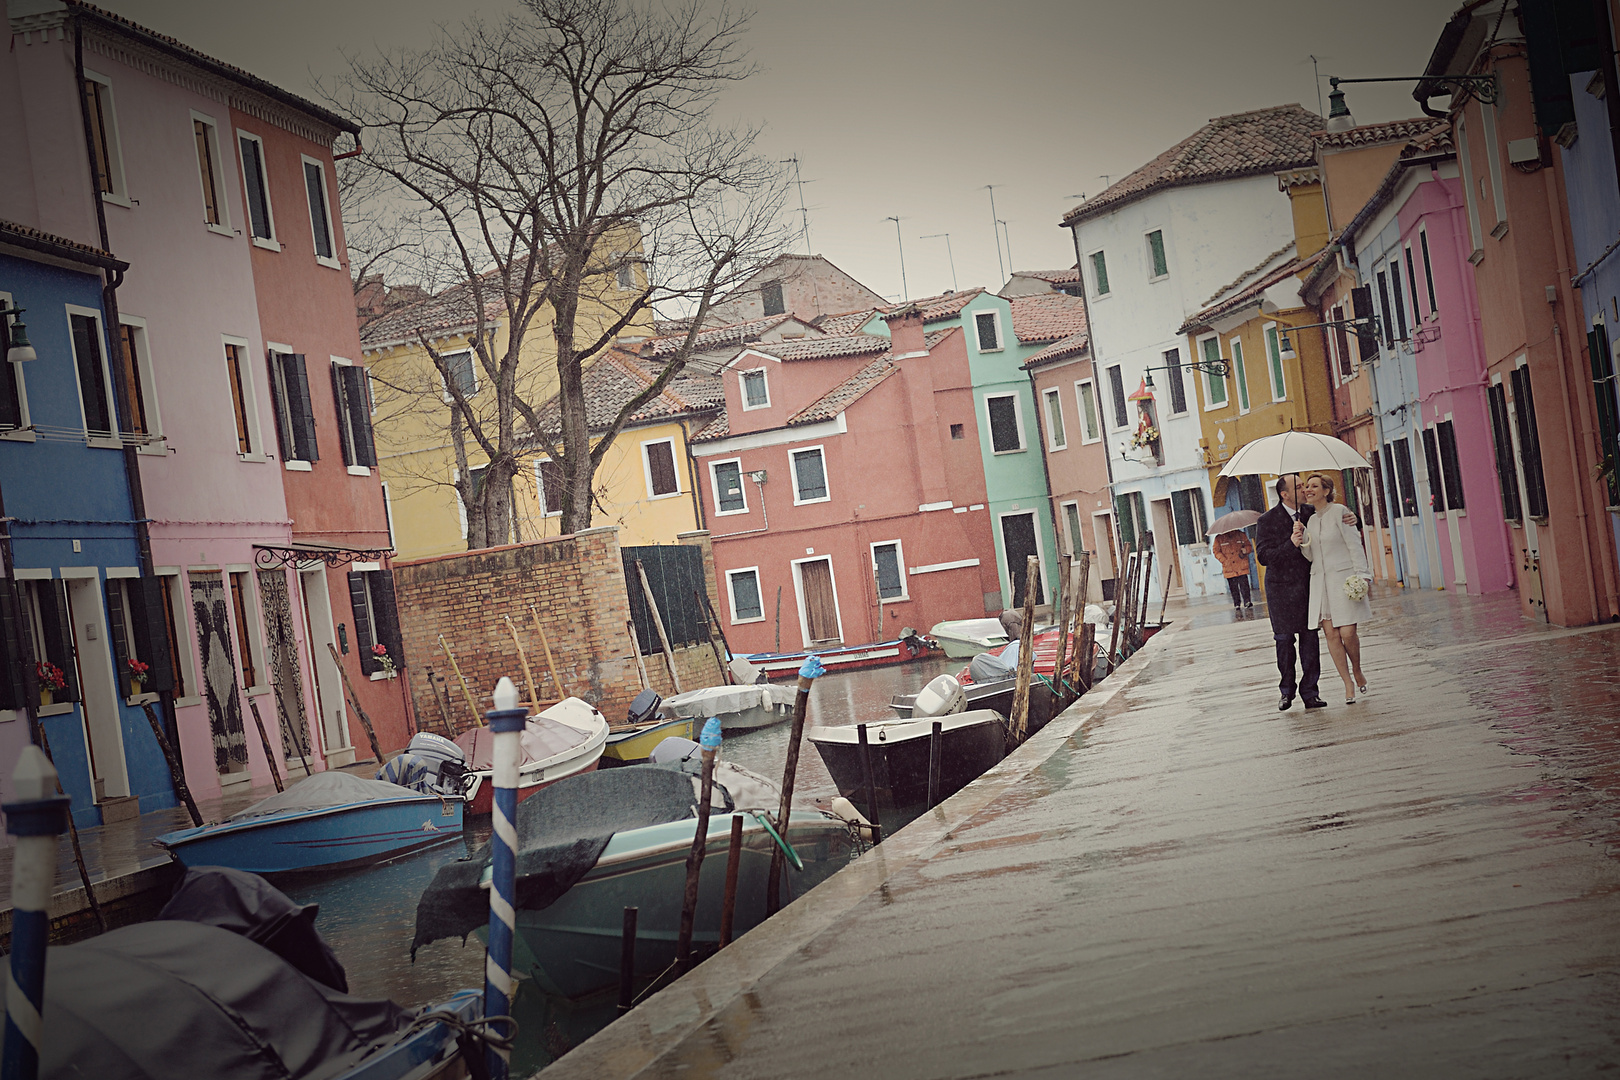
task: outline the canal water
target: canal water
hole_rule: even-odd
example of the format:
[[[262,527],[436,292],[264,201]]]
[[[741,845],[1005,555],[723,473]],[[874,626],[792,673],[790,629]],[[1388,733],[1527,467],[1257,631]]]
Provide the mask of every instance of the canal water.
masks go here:
[[[346,969],[351,994],[364,997],[388,997],[410,1009],[435,1002],[462,988],[483,988],[483,943],[474,935],[465,945],[450,939],[422,947],[413,962],[410,956],[417,900],[441,865],[469,854],[489,838],[488,818],[474,822],[464,840],[385,865],[282,887],[296,902],[320,904],[317,927],[331,944]],[[824,676],[813,683],[806,726],[835,726],[893,718],[889,703],[894,694],[914,693],[938,674],[961,670],[963,661],[932,657],[892,666]],[[513,1076],[528,1076],[594,1033],[617,1016],[612,999],[573,1003],[547,998],[526,985],[513,1008],[521,1029],[513,1060]],[[726,736],[721,756],[779,781],[792,725],[786,723]],[[806,805],[836,796],[836,788],[814,748],[806,741],[801,750],[795,785],[795,803]],[[886,832],[899,824],[885,821]]]

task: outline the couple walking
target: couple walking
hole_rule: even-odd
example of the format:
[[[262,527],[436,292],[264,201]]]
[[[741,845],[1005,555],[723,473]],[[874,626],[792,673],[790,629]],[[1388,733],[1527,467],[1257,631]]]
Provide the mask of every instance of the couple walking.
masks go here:
[[[1265,586],[1281,675],[1279,711],[1289,710],[1297,693],[1307,709],[1326,707],[1319,693],[1320,662],[1318,628],[1327,636],[1329,650],[1345,686],[1346,704],[1354,703],[1357,693],[1367,693],[1367,682],[1362,670],[1357,625],[1371,616],[1364,589],[1346,588],[1350,580],[1370,581],[1370,573],[1353,512],[1334,503],[1335,483],[1329,476],[1316,475],[1299,485],[1286,475],[1276,482],[1280,502],[1258,520],[1257,557],[1267,568]],[[1296,636],[1300,671],[1296,681]]]

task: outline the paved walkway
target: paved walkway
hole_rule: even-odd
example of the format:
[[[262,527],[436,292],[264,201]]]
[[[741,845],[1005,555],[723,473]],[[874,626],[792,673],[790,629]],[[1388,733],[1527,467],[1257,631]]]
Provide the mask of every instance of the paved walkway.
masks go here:
[[[1585,1074],[1620,1063],[1620,626],[1566,632],[1523,621],[1512,597],[1375,594],[1375,620],[1363,629],[1371,696],[1345,707],[1324,648],[1326,711],[1278,713],[1270,624],[1211,607],[1176,612],[1177,624],[1000,766],[765,925],[559,1060],[546,1077],[997,1076],[1527,1076]]]

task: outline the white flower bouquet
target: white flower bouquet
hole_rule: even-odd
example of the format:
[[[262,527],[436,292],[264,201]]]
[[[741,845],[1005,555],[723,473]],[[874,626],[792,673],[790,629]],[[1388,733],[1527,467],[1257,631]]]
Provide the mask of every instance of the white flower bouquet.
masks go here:
[[[1358,575],[1353,575],[1345,580],[1343,587],[1345,595],[1353,602],[1359,602],[1367,596],[1369,589],[1369,583],[1367,579]]]

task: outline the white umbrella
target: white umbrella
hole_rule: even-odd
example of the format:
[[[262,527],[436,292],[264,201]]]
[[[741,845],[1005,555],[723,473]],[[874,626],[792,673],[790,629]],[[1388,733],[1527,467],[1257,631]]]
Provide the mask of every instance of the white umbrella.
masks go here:
[[[1289,431],[1258,439],[1241,447],[1220,471],[1220,476],[1258,475],[1280,475],[1320,470],[1338,470],[1352,468],[1371,468],[1370,463],[1350,445],[1335,437],[1306,431]]]

